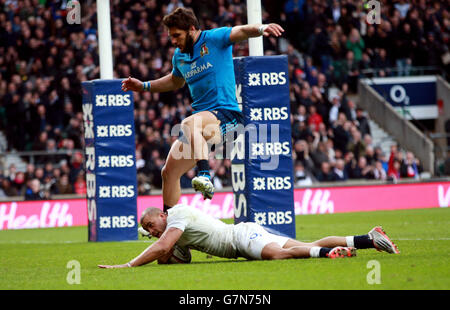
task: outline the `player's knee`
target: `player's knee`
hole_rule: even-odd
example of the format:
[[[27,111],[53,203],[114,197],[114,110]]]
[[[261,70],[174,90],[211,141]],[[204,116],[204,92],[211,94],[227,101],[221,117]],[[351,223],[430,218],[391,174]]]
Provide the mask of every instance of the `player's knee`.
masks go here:
[[[281,249],[272,249],[267,251],[263,251],[261,254],[262,259],[265,260],[276,260],[288,258],[288,254],[286,250],[279,248]]]
[[[184,135],[188,136],[192,136],[192,135],[194,131],[194,123],[195,123],[193,118],[185,118],[181,123],[181,128],[183,132]]]

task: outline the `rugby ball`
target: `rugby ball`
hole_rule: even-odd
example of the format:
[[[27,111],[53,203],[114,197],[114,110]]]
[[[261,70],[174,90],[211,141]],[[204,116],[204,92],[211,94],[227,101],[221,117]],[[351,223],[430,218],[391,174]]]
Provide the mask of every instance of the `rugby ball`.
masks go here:
[[[173,264],[183,264],[190,263],[192,258],[191,254],[190,249],[186,247],[182,247],[176,244],[175,244],[173,248],[173,252],[171,257],[169,258],[168,263]]]

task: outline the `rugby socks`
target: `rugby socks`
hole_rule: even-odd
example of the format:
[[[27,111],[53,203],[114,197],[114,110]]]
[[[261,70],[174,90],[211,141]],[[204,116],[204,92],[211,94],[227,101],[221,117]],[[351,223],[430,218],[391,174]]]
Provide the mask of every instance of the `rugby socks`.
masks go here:
[[[209,171],[209,165],[208,160],[199,160],[198,162],[197,160],[198,176],[202,176],[206,177],[210,179],[211,177]]]
[[[315,246],[310,248],[310,257],[315,258],[323,257],[327,257],[327,254],[333,249],[329,248]]]
[[[348,248],[349,247],[354,247],[358,249],[362,249],[373,248],[375,247],[371,238],[366,234],[367,235],[351,236],[347,236],[346,239]]]
[[[167,212],[170,207],[171,209],[171,206],[168,206],[164,204],[163,207],[163,212]]]

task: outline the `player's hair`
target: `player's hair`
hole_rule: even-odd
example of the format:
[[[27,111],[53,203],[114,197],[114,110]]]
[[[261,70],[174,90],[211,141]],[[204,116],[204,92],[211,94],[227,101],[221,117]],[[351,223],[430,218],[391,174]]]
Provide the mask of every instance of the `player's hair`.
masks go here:
[[[175,11],[163,17],[163,24],[168,28],[174,27],[183,30],[188,31],[192,25],[197,30],[200,28],[199,23],[192,9],[190,9],[179,7]]]
[[[150,215],[151,216],[160,214],[162,211],[161,209],[154,207],[151,207],[147,208],[143,211],[141,216],[140,219],[140,223],[142,227],[142,225],[143,219],[148,215]]]

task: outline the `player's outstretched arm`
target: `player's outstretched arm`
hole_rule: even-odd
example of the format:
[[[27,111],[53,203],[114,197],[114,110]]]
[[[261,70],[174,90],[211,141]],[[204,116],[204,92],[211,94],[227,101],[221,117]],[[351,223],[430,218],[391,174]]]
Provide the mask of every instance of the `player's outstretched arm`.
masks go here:
[[[120,268],[135,267],[147,264],[156,260],[169,254],[175,244],[182,235],[183,231],[177,228],[170,228],[165,231],[157,241],[151,245],[139,255],[135,258],[129,262],[125,264],[115,265],[98,265],[98,267],[103,268],[109,269],[114,268]]]
[[[261,36],[261,35],[268,36],[273,36],[277,37],[281,36],[284,30],[280,25],[273,23],[268,24],[252,24],[236,26],[232,28],[230,35],[230,41],[234,42],[234,43],[246,40],[249,38]]]
[[[184,86],[185,82],[182,78],[175,76],[171,73],[158,79],[146,82],[147,84],[140,80],[135,78],[129,77],[123,80],[122,81],[122,91],[133,91],[140,92],[146,90],[153,92],[166,92],[175,90],[180,88]]]

